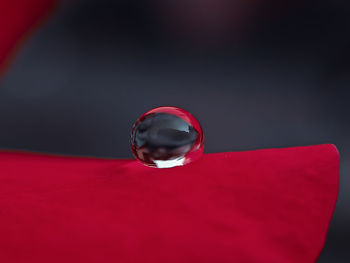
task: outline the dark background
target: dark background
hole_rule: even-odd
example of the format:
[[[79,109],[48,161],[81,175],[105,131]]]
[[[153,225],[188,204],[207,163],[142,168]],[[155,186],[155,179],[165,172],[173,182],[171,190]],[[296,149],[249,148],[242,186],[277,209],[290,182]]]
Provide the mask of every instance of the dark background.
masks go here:
[[[340,195],[325,247],[318,262],[350,262],[350,178],[350,125],[349,121],[350,105],[350,1],[340,1],[210,0],[165,1],[157,0],[131,1],[82,0],[78,1],[63,1],[51,18],[32,37],[20,51],[10,69],[0,83],[0,147],[62,154],[122,158],[132,158],[129,146],[129,132],[134,121],[145,111],[156,106],[171,105],[187,109],[199,119],[206,134],[206,153],[329,143],[336,143],[341,155]]]

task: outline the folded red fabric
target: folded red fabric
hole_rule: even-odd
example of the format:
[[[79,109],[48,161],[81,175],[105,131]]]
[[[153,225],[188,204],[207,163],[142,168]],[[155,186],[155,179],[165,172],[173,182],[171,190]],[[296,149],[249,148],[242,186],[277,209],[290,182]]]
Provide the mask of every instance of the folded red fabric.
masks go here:
[[[88,158],[63,157],[5,151],[0,152],[0,262],[37,262],[136,262],[266,262],[270,263],[293,262],[315,262],[323,247],[338,193],[339,155],[334,145],[315,146],[210,154],[206,154],[198,161],[183,167],[160,169],[146,167],[133,160],[112,160]]]
[[[0,75],[4,68],[7,60],[9,62],[9,56],[13,53],[15,48],[19,45],[24,36],[28,34],[42,19],[48,16],[48,14],[53,8],[57,2],[57,0],[0,0]]]

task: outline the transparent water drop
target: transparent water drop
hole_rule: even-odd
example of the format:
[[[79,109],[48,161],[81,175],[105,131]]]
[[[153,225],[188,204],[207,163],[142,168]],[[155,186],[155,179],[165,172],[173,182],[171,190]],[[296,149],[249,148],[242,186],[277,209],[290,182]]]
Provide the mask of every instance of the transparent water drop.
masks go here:
[[[169,168],[177,166],[181,166],[195,161],[203,155],[204,145],[204,136],[199,122],[188,112],[182,109],[174,107],[158,107],[146,112],[137,120],[132,129],[131,134],[131,147],[133,155],[146,166],[161,168]]]

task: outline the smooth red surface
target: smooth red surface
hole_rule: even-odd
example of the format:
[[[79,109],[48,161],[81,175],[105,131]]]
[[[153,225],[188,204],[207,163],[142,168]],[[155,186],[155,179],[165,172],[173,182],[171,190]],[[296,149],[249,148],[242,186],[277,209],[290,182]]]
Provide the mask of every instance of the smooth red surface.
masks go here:
[[[4,70],[5,64],[9,62],[10,57],[14,52],[29,33],[29,32],[34,30],[35,25],[39,25],[39,22],[48,15],[57,2],[57,0],[0,0],[0,73]]]
[[[113,160],[50,156],[30,153],[0,152],[0,263],[63,262],[160,262],[266,262],[270,263],[293,262],[315,262],[323,246],[337,197],[338,187],[339,157],[336,148],[332,145],[315,146],[213,154],[206,154],[202,159],[187,166],[168,169],[158,169],[146,167],[133,160]]]

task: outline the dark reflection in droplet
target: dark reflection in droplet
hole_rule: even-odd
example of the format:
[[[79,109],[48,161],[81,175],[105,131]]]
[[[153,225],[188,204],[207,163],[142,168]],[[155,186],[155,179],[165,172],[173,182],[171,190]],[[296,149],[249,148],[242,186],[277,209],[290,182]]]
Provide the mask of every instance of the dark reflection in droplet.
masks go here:
[[[136,123],[133,128],[131,135],[131,148],[136,158],[146,165],[156,167],[170,167],[187,164],[203,153],[203,137],[199,123],[195,120],[193,116],[181,109],[171,107],[162,107],[150,111],[150,113],[145,113]],[[197,130],[199,126],[199,132],[194,128],[192,124],[187,121],[191,119],[196,122]],[[190,116],[186,121],[182,117],[186,114]],[[163,112],[162,112],[162,108],[167,109]]]

